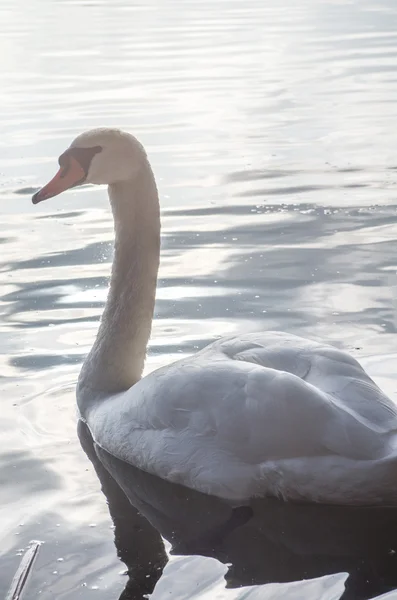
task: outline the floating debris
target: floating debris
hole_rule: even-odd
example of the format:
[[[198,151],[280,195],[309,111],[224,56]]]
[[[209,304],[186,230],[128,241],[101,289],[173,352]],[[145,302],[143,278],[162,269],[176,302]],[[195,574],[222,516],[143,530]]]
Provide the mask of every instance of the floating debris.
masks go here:
[[[5,600],[20,600],[34,563],[37,557],[41,543],[39,542],[33,542],[30,548],[27,550],[22,559],[18,569],[14,577],[10,588]]]

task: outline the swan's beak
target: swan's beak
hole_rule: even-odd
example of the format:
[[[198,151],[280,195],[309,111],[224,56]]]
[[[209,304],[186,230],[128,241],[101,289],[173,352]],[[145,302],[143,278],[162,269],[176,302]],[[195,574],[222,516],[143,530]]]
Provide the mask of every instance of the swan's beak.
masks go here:
[[[33,195],[32,200],[33,204],[36,204],[42,201],[55,196],[70,188],[82,183],[86,179],[86,174],[84,170],[77,160],[70,155],[68,162],[67,167],[61,167],[53,179],[46,185]]]

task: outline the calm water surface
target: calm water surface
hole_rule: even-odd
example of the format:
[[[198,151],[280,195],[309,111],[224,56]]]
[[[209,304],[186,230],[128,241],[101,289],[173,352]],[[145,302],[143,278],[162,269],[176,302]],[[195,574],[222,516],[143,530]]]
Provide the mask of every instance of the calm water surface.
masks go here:
[[[104,302],[112,252],[112,226],[105,190],[87,187],[33,208],[29,195],[55,173],[57,157],[80,131],[97,126],[118,126],[134,132],[146,146],[158,179],[163,211],[162,260],[155,318],[147,365],[148,370],[196,351],[220,335],[275,328],[310,337],[327,339],[353,353],[391,397],[396,397],[397,145],[397,6],[394,0],[283,0],[172,0],[114,0],[0,0],[0,106],[1,110],[0,137],[0,376],[2,410],[0,420],[1,510],[0,589],[6,589],[30,540],[44,541],[25,595],[26,600],[117,599],[127,581],[113,545],[112,522],[97,478],[76,437],[74,386],[82,359],[92,343]],[[337,599],[342,595],[349,565],[330,561],[316,571],[305,568],[288,572],[256,570],[256,576],[228,578],[222,557],[171,556],[154,592],[153,599]],[[163,552],[159,535],[150,528],[139,549],[142,569]],[[239,543],[262,567],[275,554],[247,538]],[[301,525],[293,547],[306,548],[312,519],[294,516],[284,518]],[[387,580],[383,589],[369,588],[356,598],[387,591]],[[235,586],[269,582],[265,588],[239,589]],[[281,553],[277,565],[286,564]]]

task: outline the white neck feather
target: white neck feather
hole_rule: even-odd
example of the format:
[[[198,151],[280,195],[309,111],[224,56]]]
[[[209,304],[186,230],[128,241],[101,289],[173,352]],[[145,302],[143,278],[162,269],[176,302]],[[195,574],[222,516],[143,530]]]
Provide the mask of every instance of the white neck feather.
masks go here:
[[[139,380],[143,369],[147,345],[150,335],[154,307],[160,248],[160,223],[158,194],[153,174],[149,162],[145,160],[140,170],[133,180],[109,185],[109,196],[114,217],[115,237],[114,257],[108,297],[95,343],[85,361],[79,377],[78,397],[83,404],[86,391],[88,397],[92,397],[92,392],[107,394],[126,390]],[[83,413],[84,406],[79,406]]]

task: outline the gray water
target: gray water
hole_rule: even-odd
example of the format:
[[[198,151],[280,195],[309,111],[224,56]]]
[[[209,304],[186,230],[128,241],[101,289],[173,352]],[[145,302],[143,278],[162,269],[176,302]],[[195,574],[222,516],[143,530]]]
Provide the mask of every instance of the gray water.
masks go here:
[[[57,158],[80,131],[97,126],[117,126],[132,131],[146,146],[161,192],[163,227],[162,258],[155,319],[147,364],[147,371],[196,351],[220,335],[275,328],[305,336],[325,339],[352,352],[387,393],[395,398],[396,322],[397,41],[397,6],[394,0],[283,0],[147,0],[140,2],[124,0],[0,0],[0,222],[0,354],[1,415],[0,420],[0,505],[1,509],[0,588],[6,589],[30,540],[43,541],[25,599],[117,599],[125,583],[113,544],[112,524],[94,472],[81,450],[75,431],[74,384],[83,358],[93,340],[104,303],[112,253],[112,225],[105,190],[85,187],[33,208],[30,194],[55,174]],[[213,558],[172,557],[153,598],[243,598],[244,590],[224,590],[224,567]],[[331,585],[326,578],[288,588],[292,599],[339,598],[344,587],[338,574]]]

